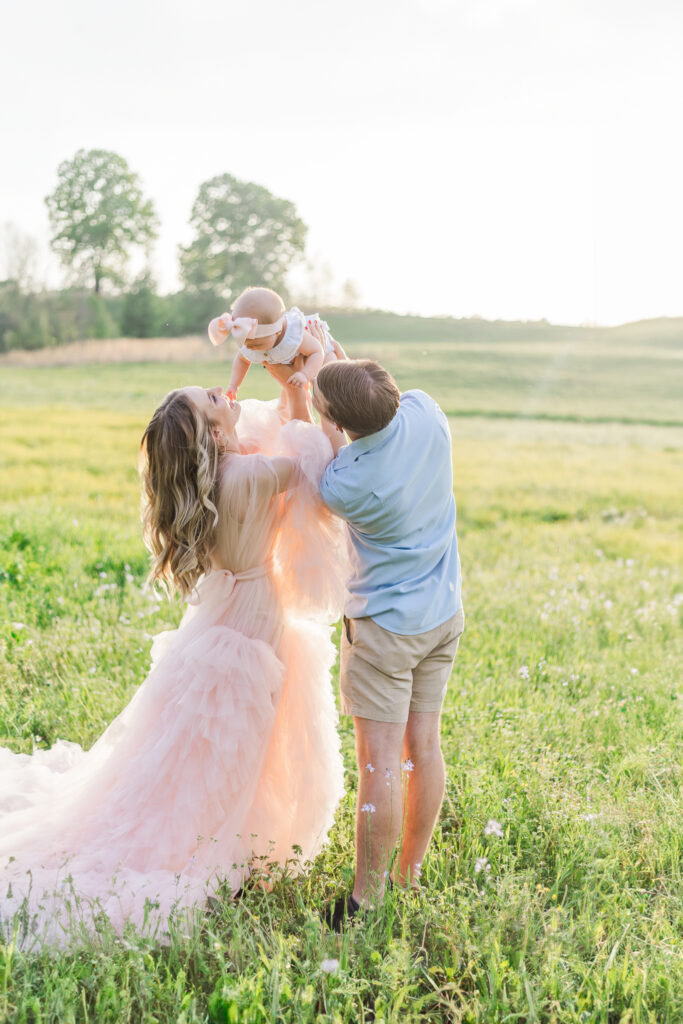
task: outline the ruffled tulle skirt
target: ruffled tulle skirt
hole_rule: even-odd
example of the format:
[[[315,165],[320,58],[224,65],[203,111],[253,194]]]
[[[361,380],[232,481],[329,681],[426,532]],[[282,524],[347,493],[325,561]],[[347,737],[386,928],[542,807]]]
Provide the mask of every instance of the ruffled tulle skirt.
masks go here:
[[[190,920],[216,890],[236,892],[259,857],[297,870],[318,853],[328,834],[344,784],[330,671],[335,655],[329,622],[337,601],[340,548],[330,553],[334,528],[316,500],[317,481],[328,454],[315,428],[291,423],[278,444],[295,443],[304,454],[301,483],[281,516],[278,544],[250,579],[217,569],[203,580],[178,629],[155,638],[151,671],[130,702],[88,752],[67,741],[29,756],[0,749],[0,921],[6,936],[18,931],[23,946],[46,942],[68,945],[104,913],[119,933],[127,922],[164,940],[174,919]],[[274,409],[255,402],[252,419],[262,428],[264,417],[274,427]],[[301,530],[309,537],[317,566],[302,564]]]

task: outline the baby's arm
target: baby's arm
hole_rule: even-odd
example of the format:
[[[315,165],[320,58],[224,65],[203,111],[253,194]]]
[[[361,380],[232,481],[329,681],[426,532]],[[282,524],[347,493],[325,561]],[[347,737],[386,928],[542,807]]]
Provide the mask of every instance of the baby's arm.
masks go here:
[[[236,399],[238,389],[244,380],[250,365],[250,362],[242,356],[240,352],[238,351],[233,361],[230,382],[225,393],[231,398]]]
[[[301,371],[295,372],[289,379],[287,383],[298,387],[305,385],[316,377],[324,362],[324,354],[321,344],[306,330],[297,354],[305,357],[304,365]]]

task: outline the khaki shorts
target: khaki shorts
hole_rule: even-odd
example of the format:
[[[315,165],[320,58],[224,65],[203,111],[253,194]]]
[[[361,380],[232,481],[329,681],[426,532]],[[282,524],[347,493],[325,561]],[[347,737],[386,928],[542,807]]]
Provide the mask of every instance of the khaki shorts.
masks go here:
[[[381,722],[406,723],[410,711],[437,712],[441,710],[459,641],[464,629],[464,615],[462,607],[452,618],[425,633],[407,636],[390,632],[369,618],[344,619],[342,632],[340,658],[340,684],[342,713]]]

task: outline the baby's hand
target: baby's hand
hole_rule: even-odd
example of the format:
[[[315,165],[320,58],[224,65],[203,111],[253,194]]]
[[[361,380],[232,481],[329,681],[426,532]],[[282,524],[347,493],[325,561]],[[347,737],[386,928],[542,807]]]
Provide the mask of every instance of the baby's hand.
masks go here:
[[[308,378],[302,371],[298,371],[291,375],[288,379],[287,384],[292,386],[299,387],[305,386],[308,382]]]

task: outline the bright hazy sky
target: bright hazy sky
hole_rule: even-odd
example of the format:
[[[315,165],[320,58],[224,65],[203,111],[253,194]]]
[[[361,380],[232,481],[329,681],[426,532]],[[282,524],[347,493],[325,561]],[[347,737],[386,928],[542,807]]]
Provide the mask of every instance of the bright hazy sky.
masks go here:
[[[0,43],[0,223],[10,221],[45,242],[49,231],[43,198],[55,186],[57,165],[80,148],[109,148],[124,156],[157,206],[162,226],[153,264],[163,290],[177,286],[177,242],[187,241],[189,212],[200,182],[224,172],[259,183],[294,202],[309,229],[308,253],[331,267],[338,283],[353,278],[366,305],[406,312],[513,319],[613,323],[661,315],[683,315],[683,4],[678,0],[353,0],[253,0],[240,4],[223,0],[62,0],[28,0],[4,13]]]

